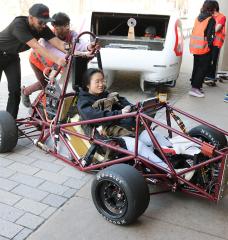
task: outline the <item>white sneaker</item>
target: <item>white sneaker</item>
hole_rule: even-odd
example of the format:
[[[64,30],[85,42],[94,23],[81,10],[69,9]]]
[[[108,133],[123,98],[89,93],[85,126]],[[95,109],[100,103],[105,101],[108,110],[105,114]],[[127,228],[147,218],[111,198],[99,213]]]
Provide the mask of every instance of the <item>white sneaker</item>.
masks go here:
[[[192,96],[201,98],[206,96],[198,89],[194,88],[193,88],[189,91],[189,95]]]

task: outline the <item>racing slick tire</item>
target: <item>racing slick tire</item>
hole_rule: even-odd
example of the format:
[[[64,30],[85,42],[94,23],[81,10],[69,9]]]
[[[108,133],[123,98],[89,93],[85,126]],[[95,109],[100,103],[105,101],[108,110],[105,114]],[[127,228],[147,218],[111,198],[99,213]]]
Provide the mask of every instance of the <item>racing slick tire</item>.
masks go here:
[[[98,173],[92,183],[91,192],[93,201],[98,211],[105,219],[114,224],[123,225],[127,225],[133,222],[141,215],[142,215],[147,208],[150,200],[149,190],[143,176],[133,167],[129,165],[125,164],[117,164],[106,168]]]
[[[204,125],[200,125],[191,129],[188,133],[191,137],[199,138],[200,139],[216,147],[217,149],[221,149],[227,146],[227,140],[225,135],[220,132],[209,127]]]
[[[17,145],[18,137],[18,131],[15,120],[8,112],[4,111],[0,111],[0,153],[3,153],[12,151],[15,146]]]

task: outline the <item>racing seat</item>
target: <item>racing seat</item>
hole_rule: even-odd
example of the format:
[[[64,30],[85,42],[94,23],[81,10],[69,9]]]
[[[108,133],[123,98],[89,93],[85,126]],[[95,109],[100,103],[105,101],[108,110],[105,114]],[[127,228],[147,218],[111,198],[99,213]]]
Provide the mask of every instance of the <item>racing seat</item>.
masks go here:
[[[72,88],[77,94],[79,91],[79,87],[83,86],[82,85],[83,74],[85,73],[88,67],[88,59],[84,57],[80,56],[73,56],[71,71]]]
[[[84,159],[84,161],[87,161],[83,164],[87,165],[89,162],[96,161],[100,162],[104,161],[104,157],[96,152],[96,148],[95,148],[94,144],[92,144],[87,140],[81,138],[77,136],[66,134],[68,139],[68,142],[72,148],[76,156],[80,159]],[[85,135],[86,135],[83,129],[80,125],[75,125],[77,126],[70,127],[66,127],[66,129],[74,132],[75,131],[78,133]],[[80,121],[80,116],[77,114],[72,118],[70,120],[71,123]]]

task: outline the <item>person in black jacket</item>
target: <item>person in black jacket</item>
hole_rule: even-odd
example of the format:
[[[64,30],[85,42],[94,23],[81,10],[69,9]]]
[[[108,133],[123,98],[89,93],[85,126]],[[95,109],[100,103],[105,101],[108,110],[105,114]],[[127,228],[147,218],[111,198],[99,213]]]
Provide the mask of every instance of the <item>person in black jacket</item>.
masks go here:
[[[43,38],[50,42],[54,46],[58,47],[59,50],[64,51],[64,42],[57,38],[46,24],[54,20],[49,17],[49,11],[48,7],[42,4],[34,4],[29,10],[29,16],[20,16],[15,18],[4,30],[0,32],[0,79],[3,70],[5,73],[7,78],[9,95],[6,110],[15,118],[17,118],[20,100],[21,92],[21,73],[19,53],[28,50],[29,48],[33,48],[43,56],[48,57],[54,61],[58,65],[65,65],[66,61],[64,58],[60,58],[48,51],[39,44],[37,40]]]
[[[104,75],[102,71],[98,69],[88,69],[84,76],[82,89],[80,89],[79,95],[77,103],[77,107],[79,114],[83,120],[89,120],[119,115],[129,113],[131,110],[131,103],[125,98],[117,95],[118,101],[113,103],[111,101],[111,108],[109,103],[108,96],[111,94],[105,90],[105,82]],[[138,147],[138,153],[142,156],[163,167],[164,168],[168,167],[166,163],[156,155],[154,153],[153,143],[152,143],[148,134],[145,129],[139,136]],[[102,129],[100,132],[99,128],[101,127],[105,128],[109,126],[117,125],[123,127],[132,131],[135,126],[135,122],[133,118],[127,118],[119,120],[112,121],[108,121],[108,123],[101,123],[94,125],[101,135],[103,134]],[[135,142],[135,138],[131,134],[129,135],[126,134],[122,135],[123,131],[119,131],[119,129],[115,133],[115,137],[121,137],[121,139],[125,141],[126,146],[129,151],[134,152]],[[157,132],[153,132],[158,141],[162,146],[172,146],[171,142]],[[107,100],[104,108],[102,104],[104,99]],[[117,134],[122,133],[119,135]]]
[[[102,110],[98,108],[94,108],[92,105],[97,101],[108,97],[110,93],[105,90],[105,81],[104,77],[103,72],[98,69],[89,69],[85,74],[83,80],[83,86],[79,93],[79,96],[77,104],[78,110],[82,118],[87,120],[111,116],[128,113],[131,111],[131,103],[125,98],[118,95],[118,102],[114,103],[111,108],[111,111],[107,109]],[[117,121],[119,125],[129,129],[135,125],[134,119],[128,118],[126,119],[122,119]],[[113,122],[110,122],[108,124],[112,126]]]
[[[19,16],[14,19],[4,30],[0,32],[0,79],[3,71],[4,71],[8,82],[8,87],[9,95],[6,109],[16,120],[17,116],[20,102],[21,92],[21,71],[19,53],[27,50],[32,48],[38,53],[42,56],[49,59],[55,63],[60,66],[66,66],[66,58],[57,56],[39,44],[38,40],[42,38],[49,42],[53,46],[63,52],[67,54],[65,42],[56,37],[49,27],[47,25],[48,22],[52,22],[55,20],[49,17],[49,8],[43,4],[34,4],[29,10],[29,16]]]

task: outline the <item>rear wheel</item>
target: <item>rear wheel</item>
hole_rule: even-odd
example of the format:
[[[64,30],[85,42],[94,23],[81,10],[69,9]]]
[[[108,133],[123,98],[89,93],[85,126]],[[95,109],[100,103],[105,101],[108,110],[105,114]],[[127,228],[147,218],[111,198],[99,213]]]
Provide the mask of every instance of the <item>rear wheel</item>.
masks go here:
[[[191,181],[196,184],[199,185],[203,188],[209,193],[213,193],[215,189],[215,187],[217,183],[218,174],[219,174],[220,163],[215,162],[203,167],[200,169],[196,170],[196,171]],[[204,125],[200,125],[198,126],[193,128],[189,131],[189,135],[192,137],[197,138],[212,145],[216,147],[216,149],[221,149],[227,146],[227,140],[225,135],[220,132],[209,127]],[[197,157],[196,160],[196,164],[203,162],[208,160],[208,157],[204,156],[201,152]]]
[[[214,146],[218,149],[221,149],[227,146],[227,140],[225,135],[220,132],[209,127],[204,125],[200,125],[196,127],[195,127],[190,130],[188,134],[192,137],[198,138]]]
[[[150,197],[148,187],[142,175],[133,167],[126,164],[118,164],[107,168],[99,172],[94,180],[92,184],[92,189],[91,189],[93,201],[99,213],[107,220],[115,224],[124,225],[129,224],[135,221],[145,211],[148,206]]]
[[[15,146],[17,145],[18,137],[18,132],[15,120],[8,112],[4,111],[0,111],[0,153],[4,153],[7,152],[12,151]]]

